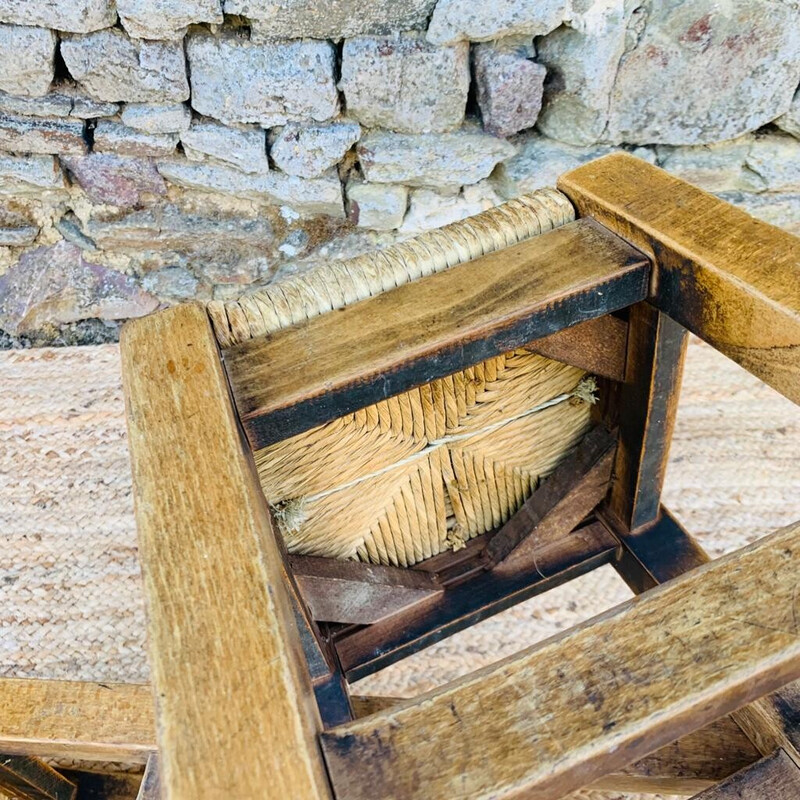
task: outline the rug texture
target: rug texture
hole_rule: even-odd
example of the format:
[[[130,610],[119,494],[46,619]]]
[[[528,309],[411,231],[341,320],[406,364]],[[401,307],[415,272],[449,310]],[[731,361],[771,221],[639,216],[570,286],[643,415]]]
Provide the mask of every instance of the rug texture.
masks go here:
[[[148,680],[144,615],[137,558],[118,348],[111,345],[99,347],[0,351],[0,672],[4,676],[140,682]],[[698,340],[690,343],[681,402],[667,477],[665,503],[714,556],[736,549],[800,517],[800,410]],[[411,696],[497,660],[625,600],[631,594],[609,566],[549,593],[520,605],[356,684],[356,691]],[[587,792],[585,798],[612,797]]]

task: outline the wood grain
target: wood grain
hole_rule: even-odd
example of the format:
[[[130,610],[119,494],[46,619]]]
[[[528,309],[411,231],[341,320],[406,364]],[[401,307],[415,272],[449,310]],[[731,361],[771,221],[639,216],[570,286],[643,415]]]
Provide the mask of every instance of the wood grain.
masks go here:
[[[696,796],[696,800],[796,800],[800,795],[800,770],[783,751],[779,750],[773,754],[740,771],[714,787],[707,790]]]
[[[161,800],[162,793],[161,792],[160,773],[157,754],[153,753],[148,759],[142,780],[137,795],[137,800]]]
[[[223,352],[238,411],[254,450],[429,381],[442,377],[575,324],[630,305],[645,297],[650,265],[641,253],[590,220],[572,223],[503,250],[413,282],[266,337],[247,341]]]
[[[692,572],[524,652],[400,706],[348,724],[321,735],[326,759],[339,800],[391,798],[481,798],[522,796],[544,800],[553,800],[627,764],[800,675],[800,642],[796,625],[796,591],[800,552],[800,524]]]
[[[543,482],[499,531],[492,537],[487,546],[487,560],[499,573],[515,569],[514,565],[524,560],[530,560],[534,551],[571,533],[578,525],[604,498],[608,490],[617,438],[600,425],[586,435],[574,452],[561,463]]]
[[[77,786],[39,758],[5,754],[0,756],[0,791],[18,800],[76,800]]]
[[[315,620],[356,624],[371,624],[441,592],[442,588],[431,574],[413,570],[309,556],[290,556],[289,563],[304,599]]]
[[[144,763],[155,746],[155,721],[153,691],[149,685],[0,678],[0,752],[51,758],[72,758],[89,761],[122,761],[132,763]]]
[[[602,525],[594,524],[583,528],[571,535],[535,550],[531,558],[515,565],[515,570],[500,574],[490,571],[475,576],[465,582],[448,587],[441,597],[431,599],[373,625],[355,629],[334,640],[347,680],[356,680],[514,605],[581,575],[613,559],[616,549],[616,541]]]
[[[570,327],[529,343],[525,348],[546,357],[584,369],[594,375],[603,377],[616,381],[624,380],[627,334],[628,327],[625,321],[608,313],[607,315],[584,321]]]
[[[646,303],[640,303],[630,309],[628,344],[625,380],[614,400],[618,406],[611,409],[611,417],[619,424],[619,442],[614,467],[614,479],[608,501],[608,512],[616,517],[625,528],[634,529],[648,524],[657,519],[677,410],[687,338],[685,329]]]
[[[568,172],[559,179],[558,187],[569,196],[581,215],[593,217],[654,257],[655,265],[650,301],[664,312],[793,401],[800,404],[800,238],[772,226],[629,154],[612,154]]]
[[[150,664],[157,701],[157,733],[164,800],[195,800],[199,797],[263,798],[266,792],[282,797],[324,798],[330,793],[316,743],[319,720],[282,571],[281,557],[251,459],[245,452],[210,324],[202,306],[184,305],[125,324],[120,345],[132,465],[134,498],[148,623]]]

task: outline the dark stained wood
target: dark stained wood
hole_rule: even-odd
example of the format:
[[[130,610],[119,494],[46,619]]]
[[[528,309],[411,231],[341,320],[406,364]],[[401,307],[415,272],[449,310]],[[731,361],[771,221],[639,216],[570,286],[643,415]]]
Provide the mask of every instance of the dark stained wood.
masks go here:
[[[161,800],[161,785],[158,758],[157,754],[152,754],[148,760],[137,796],[137,800]]]
[[[582,216],[591,216],[653,256],[656,265],[650,302],[796,403],[800,403],[800,238],[766,223],[628,154],[613,154],[580,167],[560,177],[558,187],[568,195]]]
[[[442,588],[433,576],[424,572],[392,567],[308,556],[290,556],[289,561],[292,572],[305,601],[315,620],[356,624],[371,624],[441,592]]]
[[[800,770],[781,749],[738,772],[716,786],[696,795],[696,800],[796,800],[800,795]]]
[[[650,263],[643,255],[593,221],[584,220],[561,227],[503,250],[410,283],[329,314],[325,314],[266,337],[244,342],[223,352],[237,408],[252,447],[256,449],[548,335],[575,324],[630,305],[646,297]]]
[[[585,436],[573,454],[564,460],[488,543],[486,552],[488,563],[495,566],[499,572],[514,570],[514,564],[529,559],[534,551],[571,533],[605,496],[608,489],[617,438],[601,426],[597,426]]]
[[[758,761],[761,756],[741,730],[730,717],[724,717],[710,725],[691,733],[643,758],[594,782],[590,788],[619,792],[633,792],[688,795],[696,793],[716,784],[738,771]]]
[[[138,793],[141,786],[142,775],[131,772],[127,773],[92,772],[81,770],[65,769],[60,771],[70,780],[77,785],[78,789],[76,800],[138,800]]]
[[[626,375],[618,396],[619,407],[613,417],[619,424],[619,441],[614,468],[614,479],[608,502],[608,512],[616,516],[624,528],[634,529],[652,522],[658,515],[660,500],[677,408],[687,338],[685,329],[644,302],[630,309]]]
[[[338,800],[379,800],[391,797],[416,800],[457,796],[465,800],[494,797],[534,797],[538,800],[555,800],[603,775],[616,770],[800,676],[800,640],[795,629],[797,574],[800,563],[800,527],[799,523],[617,607],[585,623],[489,667],[409,701],[321,734],[325,757]]]
[[[500,574],[485,572],[465,582],[447,588],[443,594],[375,624],[354,630],[334,640],[347,680],[356,680],[514,605],[581,575],[613,559],[617,542],[602,525],[592,524],[560,540],[535,550],[531,560],[518,564],[515,572]]]
[[[20,800],[75,800],[77,788],[74,784],[39,758],[14,755],[0,755],[0,791]]]
[[[604,316],[582,322],[538,340],[529,343],[525,348],[543,356],[584,369],[593,374],[617,381],[624,380],[625,359],[627,336],[627,325],[625,321],[609,314]]]

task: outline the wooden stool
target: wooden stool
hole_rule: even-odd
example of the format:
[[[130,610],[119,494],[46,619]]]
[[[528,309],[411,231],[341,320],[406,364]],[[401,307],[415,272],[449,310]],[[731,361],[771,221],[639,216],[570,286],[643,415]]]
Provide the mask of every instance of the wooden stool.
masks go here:
[[[800,241],[628,155],[611,155],[563,175],[558,192],[522,201],[389,252],[382,271],[340,266],[230,305],[184,305],[126,325],[121,343],[156,710],[149,687],[26,681],[3,683],[0,751],[20,755],[0,767],[0,787],[24,779],[28,797],[73,797],[47,789],[44,756],[149,762],[141,798],[333,798],[351,800],[519,797],[556,800],[581,787],[694,794],[707,798],[800,797],[800,654],[800,523],[713,563],[659,501],[674,420],[687,328],[794,401],[800,403]],[[480,620],[604,564],[612,564],[639,597],[519,654],[412,700],[350,696],[348,684]],[[486,437],[556,405],[595,399],[585,374],[596,376],[600,401],[555,419],[542,484],[501,465],[475,477],[468,466],[441,497],[417,475],[420,463],[440,482],[448,476],[433,454],[465,437]],[[296,511],[290,490],[276,500],[285,469],[322,470],[326,444],[350,436],[349,417],[376,431],[385,420],[424,444],[401,443],[385,467],[347,453],[334,462],[349,504],[324,517],[326,491],[316,491],[301,523],[286,522]],[[492,393],[496,359],[514,353],[537,374],[578,383],[546,403],[485,411],[472,428],[462,423],[436,434],[437,381],[452,380],[452,399]],[[367,483],[408,464],[411,476],[398,516],[355,540],[346,528]],[[573,223],[556,217],[571,210],[565,195],[581,217]],[[336,281],[341,297],[320,288]]]

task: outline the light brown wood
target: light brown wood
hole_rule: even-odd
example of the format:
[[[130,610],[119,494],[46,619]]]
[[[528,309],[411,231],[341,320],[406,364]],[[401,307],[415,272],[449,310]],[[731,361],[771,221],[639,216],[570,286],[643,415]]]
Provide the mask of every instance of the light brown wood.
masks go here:
[[[337,800],[464,798],[517,797],[554,800],[703,726],[800,675],[800,639],[797,635],[796,591],[800,554],[800,523],[647,593],[559,636],[429,694],[322,734],[322,741]]]
[[[245,452],[209,320],[200,305],[184,305],[126,324],[121,337],[122,366],[133,473],[133,489],[148,622],[150,662],[157,703],[157,733],[164,800],[235,797],[239,800],[269,796],[317,798],[330,796],[315,737],[320,724],[282,572],[281,557],[251,459]]]
[[[18,800],[75,800],[77,787],[54,769],[39,758],[4,754],[0,756],[0,791]]]
[[[645,297],[650,265],[643,255],[591,220],[572,223],[503,250],[404,285],[335,312],[319,316],[266,337],[244,342],[224,351],[225,362],[239,413],[253,450],[508,351],[566,327],[630,305]]]
[[[612,315],[608,314],[598,318],[587,320],[528,344],[525,348],[543,356],[584,369],[595,375],[618,381],[624,380],[626,344],[628,327],[626,322]]]
[[[764,758],[730,777],[718,785],[703,792],[696,796],[696,800],[796,800],[800,795],[800,770],[783,751],[779,750],[772,755]]]
[[[51,758],[72,758],[89,761],[121,761],[131,763],[144,763],[155,746],[155,720],[153,695],[151,685],[1,678],[0,686],[0,752]]]
[[[157,755],[153,752],[148,759],[144,774],[137,795],[137,800],[161,800],[162,795],[161,791],[160,774]]]
[[[420,571],[357,562],[307,556],[290,556],[289,561],[296,581],[304,599],[315,620],[355,624],[371,624],[441,592],[442,588],[431,574]]]
[[[800,403],[800,238],[772,226],[629,154],[613,154],[589,163],[562,175],[557,186],[568,195],[582,216],[591,216],[653,256],[655,263],[650,302],[796,403]]]

